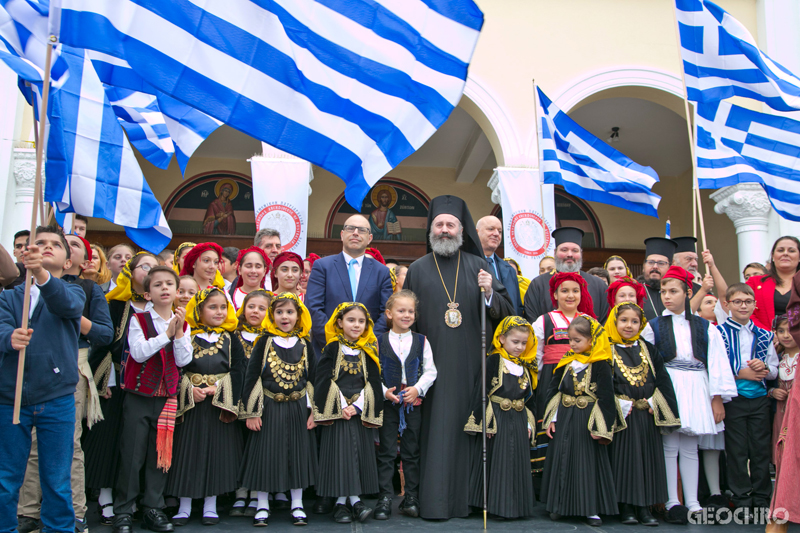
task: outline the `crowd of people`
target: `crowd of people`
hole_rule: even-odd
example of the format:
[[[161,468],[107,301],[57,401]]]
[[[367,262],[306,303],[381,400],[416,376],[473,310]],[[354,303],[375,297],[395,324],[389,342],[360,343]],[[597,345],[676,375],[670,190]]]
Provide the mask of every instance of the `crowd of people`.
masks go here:
[[[408,266],[387,262],[373,245],[370,220],[357,214],[344,221],[341,253],[324,257],[282,251],[279,232],[260,229],[251,247],[241,250],[208,242],[186,242],[156,255],[122,243],[107,249],[86,239],[88,220],[77,216],[69,234],[52,226],[16,233],[12,253],[0,248],[0,388],[0,531],[86,532],[88,507],[96,500],[100,523],[119,533],[131,533],[134,518],[152,531],[169,532],[195,518],[205,525],[218,524],[222,511],[266,527],[273,512],[287,510],[295,526],[310,523],[304,500],[313,499],[313,514],[331,514],[335,523],[390,519],[398,487],[403,497],[398,512],[431,520],[465,516],[484,507],[484,459],[489,515],[503,520],[533,516],[539,501],[553,520],[577,516],[593,527],[614,516],[624,524],[656,525],[724,521],[762,522],[775,531],[800,520],[795,478],[800,472],[800,394],[793,385],[800,347],[800,239],[788,236],[777,239],[765,264],[747,264],[743,283],[727,283],[707,249],[698,254],[694,237],[646,239],[641,275],[635,278],[625,258],[611,255],[602,267],[583,271],[582,230],[565,226],[554,231],[555,254],[540,261],[539,276],[527,280],[514,260],[499,257],[503,223],[491,215],[474,222],[464,202],[453,195],[432,199],[427,220],[428,253]],[[32,276],[28,328],[21,328],[27,276]],[[21,390],[17,388],[17,369],[21,350],[26,352]],[[482,393],[482,333],[486,340],[485,398]],[[22,393],[18,424],[13,423],[15,394]],[[362,498],[378,498],[371,508]]]

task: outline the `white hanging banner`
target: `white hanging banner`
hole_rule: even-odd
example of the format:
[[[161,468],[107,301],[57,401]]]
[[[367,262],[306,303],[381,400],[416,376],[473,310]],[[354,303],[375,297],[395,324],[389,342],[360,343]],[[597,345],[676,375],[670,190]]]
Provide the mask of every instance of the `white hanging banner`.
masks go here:
[[[514,259],[520,266],[524,277],[532,279],[539,275],[539,263],[542,258],[554,254],[555,244],[550,233],[555,229],[555,212],[553,186],[539,184],[539,169],[499,167],[495,171],[499,179],[498,186],[500,190],[504,232],[504,256]]]
[[[295,252],[302,257],[306,257],[308,218],[309,183],[312,178],[311,163],[289,155],[277,155],[274,148],[265,146],[265,150],[270,156],[255,156],[250,159],[253,185],[253,194],[256,224],[256,231],[266,228],[277,230],[280,234],[282,250]]]

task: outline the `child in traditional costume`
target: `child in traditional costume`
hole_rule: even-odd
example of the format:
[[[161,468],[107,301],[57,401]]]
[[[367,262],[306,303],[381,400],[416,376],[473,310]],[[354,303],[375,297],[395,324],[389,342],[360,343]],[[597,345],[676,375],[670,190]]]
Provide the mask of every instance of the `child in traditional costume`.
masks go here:
[[[246,375],[240,411],[250,431],[240,471],[241,484],[257,492],[257,512],[254,517],[254,526],[266,526],[270,515],[269,494],[291,492],[292,521],[294,525],[307,525],[307,519],[302,500],[302,491],[316,482],[317,460],[313,408],[315,358],[309,350],[310,313],[294,294],[286,292],[278,295],[271,301],[265,323],[266,332],[256,343]]]
[[[183,307],[185,310],[189,302],[200,289],[195,279],[189,275],[184,275],[179,278],[180,281],[175,303],[175,307]]]
[[[616,434],[611,446],[611,462],[622,524],[651,526],[659,524],[649,511],[649,506],[666,503],[668,496],[662,434],[671,432],[680,427],[676,402],[671,380],[660,355],[654,346],[639,337],[645,326],[644,312],[638,304],[627,302],[615,306],[609,316],[605,328],[610,340],[613,357],[614,387],[616,396],[626,420],[627,429]]]
[[[238,487],[237,477],[242,455],[243,441],[241,429],[232,423],[238,417],[238,407],[247,360],[240,342],[234,332],[237,322],[233,309],[222,290],[216,287],[210,287],[200,291],[190,302],[186,312],[186,319],[190,326],[193,337],[193,360],[184,367],[178,399],[178,417],[182,418],[175,431],[173,461],[167,485],[167,493],[180,498],[180,509],[173,519],[174,525],[184,525],[189,521],[192,498],[205,498],[202,524],[213,525],[219,522],[216,504],[217,495],[235,491]]]
[[[582,516],[591,527],[603,525],[599,514],[614,515],[618,513],[616,492],[607,449],[603,446],[610,443],[615,432],[625,429],[625,422],[614,394],[611,362],[612,356],[608,336],[603,328],[596,320],[586,317],[576,317],[570,324],[568,330],[570,349],[559,362],[550,381],[547,406],[544,421],[552,442],[548,449],[543,476],[541,497],[552,519],[556,520],[563,516]]]
[[[535,400],[534,390],[537,386],[536,338],[530,324],[520,316],[504,318],[495,331],[492,343],[492,350],[486,361],[487,421],[487,441],[488,513],[503,518],[519,518],[533,515],[535,500],[532,478],[529,472],[529,447],[535,423],[533,412]],[[470,504],[476,507],[483,507],[483,487],[482,452],[470,464],[472,471],[470,478],[472,487]],[[479,435],[482,431],[483,414],[481,387],[476,385],[477,392],[465,431]]]
[[[339,523],[350,523],[354,519],[364,522],[373,512],[361,501],[359,495],[376,493],[379,489],[375,452],[375,428],[381,426],[383,418],[382,388],[376,338],[373,332],[373,323],[365,306],[356,302],[344,302],[337,307],[325,327],[327,344],[324,348],[316,370],[314,397],[314,420],[322,427],[320,433],[320,462],[316,490],[317,496],[338,498],[334,508],[334,520]]]
[[[800,349],[792,336],[790,332],[789,320],[786,315],[776,317],[774,331],[776,337],[781,358],[778,370],[778,379],[774,388],[769,389],[769,396],[776,401],[776,411],[774,416],[772,437],[773,463],[777,462],[775,456],[775,449],[781,430],[784,426],[783,419],[786,412],[788,397],[794,383],[798,361],[798,353]]]
[[[536,481],[540,480],[550,439],[545,434],[548,425],[543,425],[543,419],[548,400],[547,393],[554,370],[563,357],[570,349],[567,329],[572,320],[577,316],[583,315],[594,317],[593,303],[585,280],[578,273],[557,273],[550,278],[549,284],[550,298],[556,309],[539,317],[532,325],[537,341],[538,386],[536,390],[535,412],[537,424],[534,447],[531,452],[531,471],[537,477]]]
[[[230,298],[234,305],[235,309],[240,309],[243,305],[244,300],[249,293],[265,287],[265,280],[269,273],[271,263],[265,252],[260,248],[254,246],[239,251],[236,262],[237,274],[236,285],[231,287]]]
[[[222,248],[216,243],[207,242],[196,245],[189,250],[182,259],[183,265],[180,275],[192,275],[201,290],[211,286],[223,289],[225,281],[219,269],[219,264],[223,254]]]
[[[129,325],[134,314],[146,311],[147,302],[145,298],[144,280],[151,269],[158,265],[158,258],[147,252],[140,252],[132,257],[125,265],[117,278],[115,287],[106,295],[114,332],[113,342],[107,346],[92,346],[89,355],[89,361],[100,398],[103,420],[93,425],[89,431],[84,431],[82,441],[85,458],[85,485],[88,490],[99,490],[100,524],[112,525],[115,514],[112,488],[116,486],[120,455],[120,435],[122,423],[123,400],[125,395],[121,372],[123,360],[128,351],[128,341]],[[132,514],[135,508],[135,501],[120,507],[121,514]]]

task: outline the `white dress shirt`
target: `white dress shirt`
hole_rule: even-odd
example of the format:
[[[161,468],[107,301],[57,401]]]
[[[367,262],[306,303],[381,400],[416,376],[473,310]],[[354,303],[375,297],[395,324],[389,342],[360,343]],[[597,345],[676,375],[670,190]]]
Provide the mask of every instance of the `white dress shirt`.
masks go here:
[[[151,316],[157,336],[147,339],[138,320],[131,319],[128,335],[129,348],[131,357],[138,363],[144,363],[172,341],[165,333],[174,314],[172,312],[169,319],[164,319],[156,312],[152,306],[148,306],[146,310]],[[184,324],[184,334],[182,338],[177,338],[173,341],[173,353],[176,365],[180,367],[186,366],[192,359],[192,349],[191,338],[188,324]]]
[[[42,284],[36,283],[34,277],[34,283],[31,284],[30,295],[31,300],[30,302],[29,315],[29,319],[33,318],[32,317],[40,296],[40,291],[39,287],[46,285],[50,281],[51,277],[48,271],[48,277],[46,281]]]
[[[418,391],[420,397],[425,395],[436,379],[438,372],[434,363],[430,344],[426,337],[425,340],[423,350],[422,373],[414,386]],[[402,384],[407,385],[407,379],[405,367],[405,362],[410,352],[413,341],[413,333],[410,331],[399,334],[390,329],[389,334],[389,342],[392,348],[399,359],[402,366]],[[389,388],[382,384],[384,397]],[[399,390],[394,392],[399,395]]]
[[[754,334],[750,328],[752,327],[752,321],[749,321],[748,324],[739,329],[739,339],[741,366],[740,368],[745,368],[749,360],[751,359],[752,345],[754,338]],[[777,378],[778,369],[780,361],[773,343],[770,342],[767,353],[766,362],[769,372],[765,379],[769,381]]]
[[[245,331],[242,331],[241,334],[242,338],[243,338],[249,342],[252,343],[258,338],[259,334]]]

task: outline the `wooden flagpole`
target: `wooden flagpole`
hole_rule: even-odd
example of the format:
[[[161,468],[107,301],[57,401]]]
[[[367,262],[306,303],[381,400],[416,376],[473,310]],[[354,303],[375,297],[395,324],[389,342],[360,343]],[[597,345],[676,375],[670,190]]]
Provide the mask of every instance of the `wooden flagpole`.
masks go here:
[[[693,122],[688,99],[688,93],[681,51],[681,45],[677,12],[677,7],[673,5],[676,40],[679,52],[680,68],[684,94],[684,103],[688,136],[689,138],[692,163],[693,185],[693,206],[696,204],[699,221],[703,250],[708,250],[707,244],[702,205],[697,174],[697,165],[695,149],[696,130],[693,135]],[[696,225],[694,228],[694,235],[697,236]],[[693,227],[694,225],[694,208],[693,210]]]
[[[36,239],[37,218],[40,214],[43,202],[42,191],[43,142],[36,142],[36,170],[34,184],[34,195],[31,218],[31,226],[29,240],[29,244],[34,244]],[[13,411],[13,424],[19,424],[22,395],[26,348],[19,351],[14,404]],[[50,87],[50,75],[53,45],[48,44],[45,62],[42,99],[42,108],[46,114]],[[32,272],[26,271],[26,279],[23,304],[21,329],[28,329],[30,305],[30,298],[33,276]],[[39,130],[37,139],[43,139],[45,135],[45,126],[46,120],[40,120],[38,124]]]

